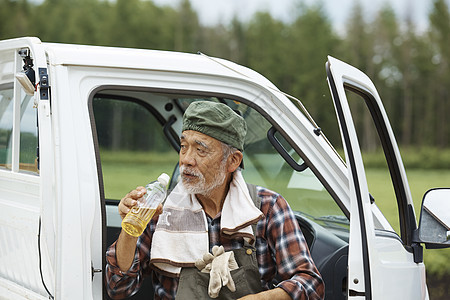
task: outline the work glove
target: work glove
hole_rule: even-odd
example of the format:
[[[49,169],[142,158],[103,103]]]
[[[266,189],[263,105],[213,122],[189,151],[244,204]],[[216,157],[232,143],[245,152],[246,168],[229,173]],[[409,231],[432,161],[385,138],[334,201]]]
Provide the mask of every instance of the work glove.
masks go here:
[[[197,268],[199,270],[204,273],[210,273],[211,268],[211,264],[214,258],[213,254],[212,254],[208,252],[204,254],[202,259],[198,259],[195,263],[195,265]]]
[[[223,286],[227,286],[232,293],[236,291],[234,282],[231,276],[231,270],[239,269],[237,263],[234,257],[234,253],[231,251],[225,252],[223,246],[214,246],[212,250],[213,253],[206,253],[203,258],[197,261],[195,265],[202,272],[206,273],[210,273],[210,277],[208,289],[208,293],[211,298],[217,298],[222,287]]]

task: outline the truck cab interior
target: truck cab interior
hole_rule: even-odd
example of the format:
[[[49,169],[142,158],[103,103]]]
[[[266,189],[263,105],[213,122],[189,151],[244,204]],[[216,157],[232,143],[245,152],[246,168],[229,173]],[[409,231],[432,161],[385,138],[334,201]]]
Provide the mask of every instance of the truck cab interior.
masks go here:
[[[191,102],[200,100],[222,102],[241,114],[247,122],[248,130],[245,143],[243,176],[248,183],[262,186],[280,193],[288,202],[295,214],[316,264],[325,282],[327,299],[346,299],[349,220],[348,212],[339,207],[324,183],[320,181],[308,166],[301,154],[301,149],[286,137],[282,128],[271,120],[277,117],[267,116],[265,112],[244,99],[235,99],[226,95],[209,95],[202,93],[156,90],[148,88],[134,89],[111,87],[105,87],[94,92],[89,102],[94,141],[96,148],[100,195],[104,209],[104,251],[116,240],[121,228],[121,220],[117,210],[117,206],[121,198],[137,186],[144,185],[154,180],[163,172],[171,174],[170,190],[175,186],[179,179],[178,164],[179,138],[183,112]],[[149,299],[153,293],[150,280],[146,279],[139,292],[129,299]],[[104,293],[105,300],[110,298]]]

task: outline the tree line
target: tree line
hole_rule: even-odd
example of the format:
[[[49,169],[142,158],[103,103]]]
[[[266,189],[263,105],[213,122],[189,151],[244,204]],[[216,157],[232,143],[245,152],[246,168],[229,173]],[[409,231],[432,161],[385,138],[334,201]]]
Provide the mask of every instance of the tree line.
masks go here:
[[[338,33],[333,27],[321,4],[307,5],[299,0],[293,13],[295,17],[290,21],[279,21],[268,12],[257,12],[247,21],[242,21],[235,17],[229,23],[209,26],[202,25],[189,0],[180,0],[177,7],[159,6],[149,0],[47,0],[40,2],[32,2],[25,0],[0,0],[0,39],[24,36],[38,36],[42,41],[182,51],[195,53],[199,51],[215,57],[221,57],[249,67],[263,74],[283,91],[301,99],[315,120],[332,142],[340,140],[330,95],[327,84],[324,65],[328,55],[334,56],[362,70],[373,80],[384,103],[398,142],[404,147],[421,147],[450,148],[450,126],[446,120],[450,112],[450,12],[445,0],[434,0],[429,16],[429,27],[419,32],[410,18],[402,22],[389,4],[374,13],[370,21],[365,18],[361,4],[356,0],[343,31]],[[365,133],[366,121],[356,119],[357,127]],[[370,148],[372,136],[363,134],[367,138],[362,146]]]

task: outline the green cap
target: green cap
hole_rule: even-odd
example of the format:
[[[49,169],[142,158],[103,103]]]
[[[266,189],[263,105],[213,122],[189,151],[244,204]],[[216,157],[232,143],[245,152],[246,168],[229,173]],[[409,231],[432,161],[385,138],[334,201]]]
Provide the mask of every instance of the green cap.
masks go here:
[[[207,101],[197,101],[192,103],[191,103],[184,113],[182,131],[188,130],[192,130],[200,132],[216,139],[224,143],[234,147],[243,152],[245,138],[247,130],[247,126],[244,119],[225,104]]]

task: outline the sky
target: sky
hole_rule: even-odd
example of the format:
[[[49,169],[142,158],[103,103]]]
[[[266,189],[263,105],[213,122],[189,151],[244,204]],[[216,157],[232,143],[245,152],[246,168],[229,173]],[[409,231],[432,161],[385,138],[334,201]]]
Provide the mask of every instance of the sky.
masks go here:
[[[200,21],[203,25],[214,25],[218,23],[227,24],[235,15],[242,21],[248,21],[256,11],[269,11],[274,18],[288,22],[294,18],[297,0],[190,0],[191,4],[198,14]],[[348,15],[354,5],[355,1],[360,1],[364,10],[365,15],[369,19],[381,7],[387,3],[394,9],[400,20],[405,20],[407,15],[410,13],[417,29],[422,30],[426,29],[428,25],[428,15],[432,7],[433,0],[321,0],[324,5],[325,11],[337,31],[343,30]],[[180,0],[153,0],[156,4],[177,6]],[[320,3],[320,0],[303,0],[306,4]],[[450,0],[446,0],[449,6]]]

